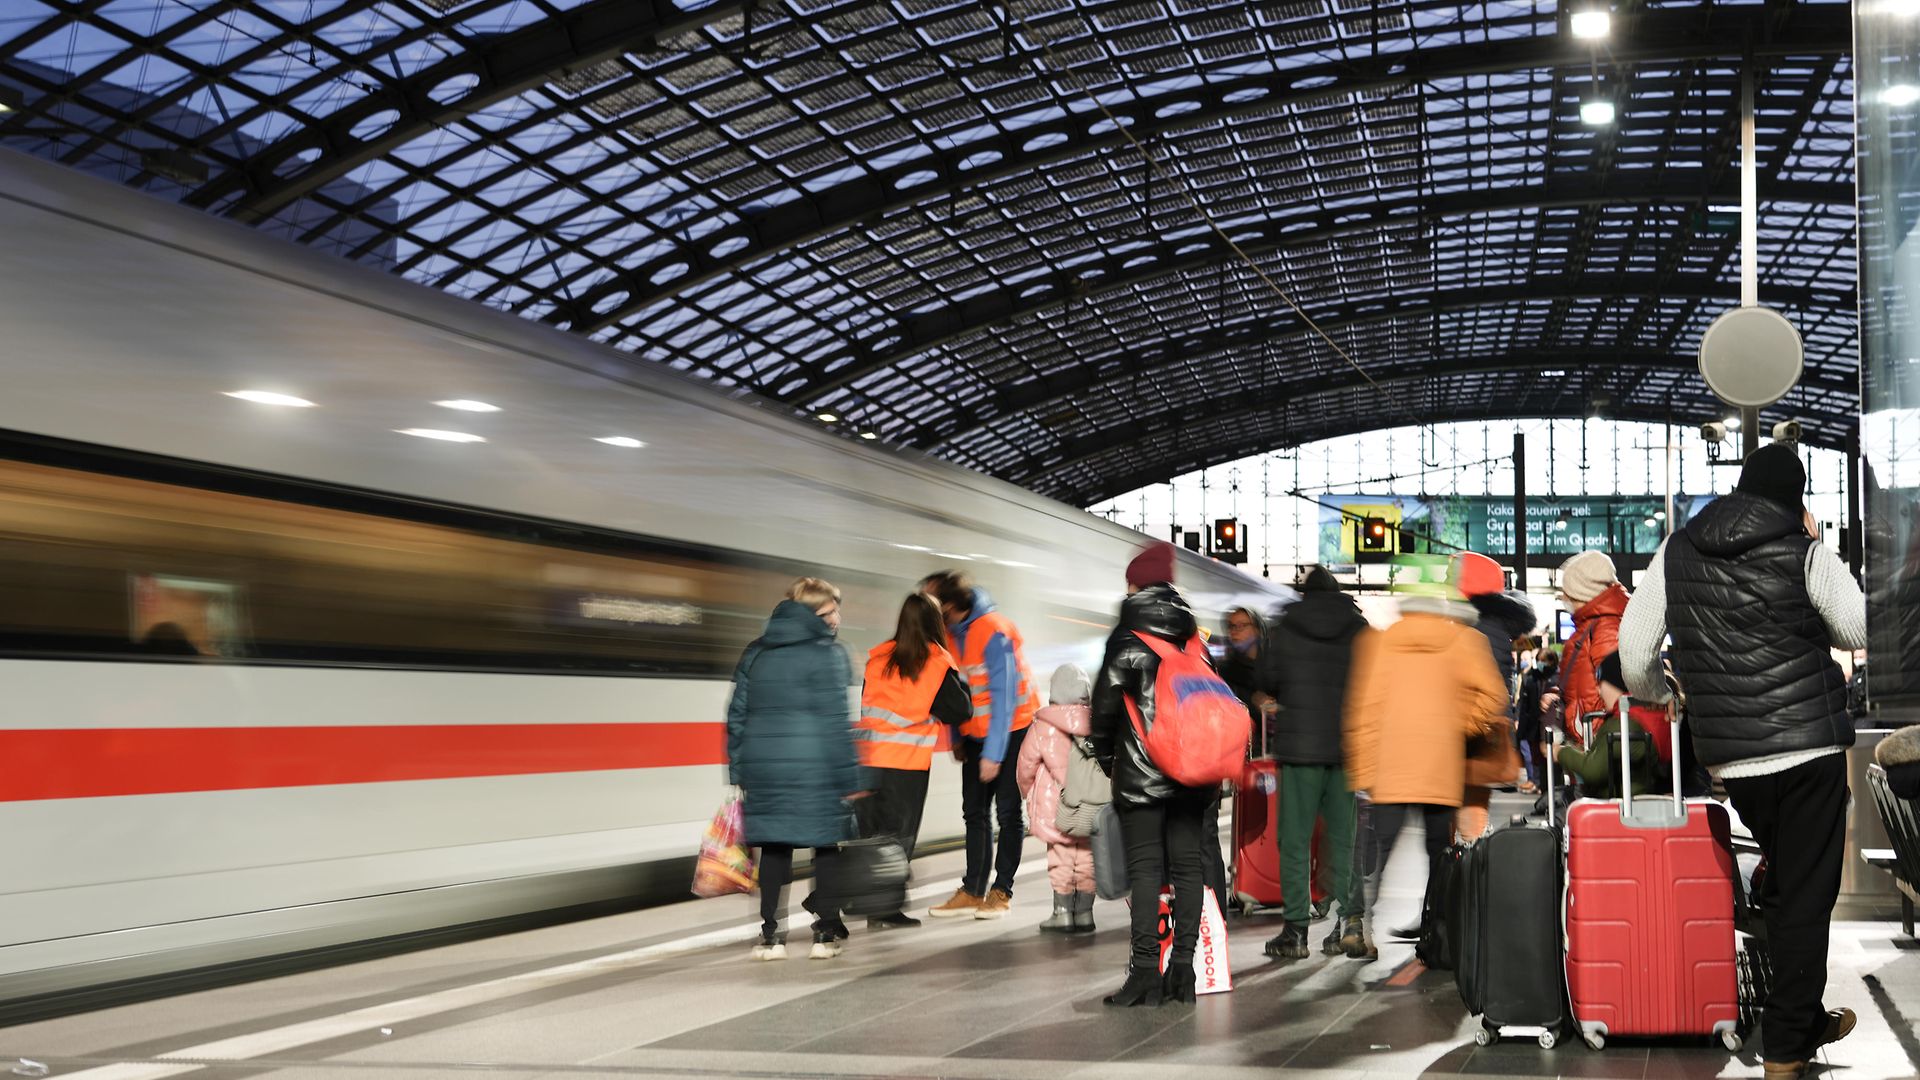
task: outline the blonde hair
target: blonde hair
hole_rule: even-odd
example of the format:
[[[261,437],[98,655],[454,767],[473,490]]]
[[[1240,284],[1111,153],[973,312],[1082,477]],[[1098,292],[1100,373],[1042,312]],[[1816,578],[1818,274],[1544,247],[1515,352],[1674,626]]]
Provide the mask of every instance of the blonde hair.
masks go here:
[[[838,603],[841,597],[840,589],[823,579],[812,577],[802,577],[792,583],[786,593],[786,598],[802,603],[813,609],[818,609],[829,602]]]

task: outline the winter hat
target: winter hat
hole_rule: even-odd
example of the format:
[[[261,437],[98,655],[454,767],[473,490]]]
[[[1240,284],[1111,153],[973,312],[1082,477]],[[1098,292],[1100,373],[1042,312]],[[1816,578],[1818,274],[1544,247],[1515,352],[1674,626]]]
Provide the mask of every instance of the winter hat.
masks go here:
[[[1598,667],[1598,681],[1611,685],[1624,693],[1629,689],[1624,679],[1623,666],[1618,652],[1614,652],[1602,659]]]
[[[1302,581],[1300,588],[1303,593],[1326,592],[1340,592],[1342,587],[1334,575],[1323,566],[1313,566]]]
[[[1084,705],[1090,703],[1090,680],[1086,672],[1076,664],[1067,663],[1057,668],[1051,676],[1049,702],[1053,705]]]
[[[1575,604],[1585,605],[1618,581],[1616,569],[1610,557],[1602,552],[1590,550],[1575,555],[1566,560],[1561,569],[1561,588],[1568,600]]]
[[[1471,552],[1464,552],[1454,556],[1450,570],[1454,582],[1461,595],[1468,598],[1503,592],[1506,583],[1504,571],[1496,561],[1484,555]]]
[[[1792,510],[1801,510],[1807,478],[1804,466],[1796,450],[1787,444],[1773,443],[1758,450],[1747,458],[1736,486],[1737,491],[1767,499]]]
[[[1175,549],[1170,543],[1157,542],[1150,545],[1140,554],[1130,562],[1126,570],[1126,581],[1129,586],[1143,588],[1157,584],[1172,584],[1174,576]]]

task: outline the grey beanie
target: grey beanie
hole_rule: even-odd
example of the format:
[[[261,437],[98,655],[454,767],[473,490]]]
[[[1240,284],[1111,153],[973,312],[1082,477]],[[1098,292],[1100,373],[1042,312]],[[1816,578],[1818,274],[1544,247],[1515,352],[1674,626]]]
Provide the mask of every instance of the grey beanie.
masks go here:
[[[1049,702],[1054,705],[1084,705],[1090,703],[1090,680],[1086,672],[1076,664],[1067,663],[1057,668],[1051,676],[1049,691]]]

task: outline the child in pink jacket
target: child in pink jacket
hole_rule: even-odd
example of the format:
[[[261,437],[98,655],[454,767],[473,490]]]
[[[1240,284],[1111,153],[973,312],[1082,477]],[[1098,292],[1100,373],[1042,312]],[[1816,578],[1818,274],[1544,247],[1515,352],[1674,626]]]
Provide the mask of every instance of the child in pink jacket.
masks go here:
[[[1062,834],[1055,823],[1076,740],[1084,741],[1090,733],[1090,680],[1080,667],[1067,663],[1056,670],[1051,678],[1049,705],[1039,709],[1023,743],[1017,762],[1017,781],[1026,801],[1027,818],[1031,832],[1047,844],[1048,873],[1054,894],[1054,913],[1039,926],[1043,932],[1091,932],[1094,928],[1092,917],[1095,888],[1092,850],[1089,839]]]

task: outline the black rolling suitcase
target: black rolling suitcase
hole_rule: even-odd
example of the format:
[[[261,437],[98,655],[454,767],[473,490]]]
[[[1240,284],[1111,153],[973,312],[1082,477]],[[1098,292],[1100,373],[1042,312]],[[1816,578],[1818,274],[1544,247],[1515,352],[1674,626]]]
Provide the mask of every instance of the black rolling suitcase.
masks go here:
[[[1465,850],[1455,880],[1456,887],[1448,912],[1458,989],[1469,1012],[1481,1020],[1474,1041],[1485,1047],[1507,1032],[1534,1034],[1543,1048],[1552,1049],[1568,1019],[1560,912],[1563,892],[1563,867],[1560,831],[1550,814],[1547,824],[1528,823],[1523,817],[1487,835]],[[1552,771],[1549,767],[1548,806],[1553,806]]]

